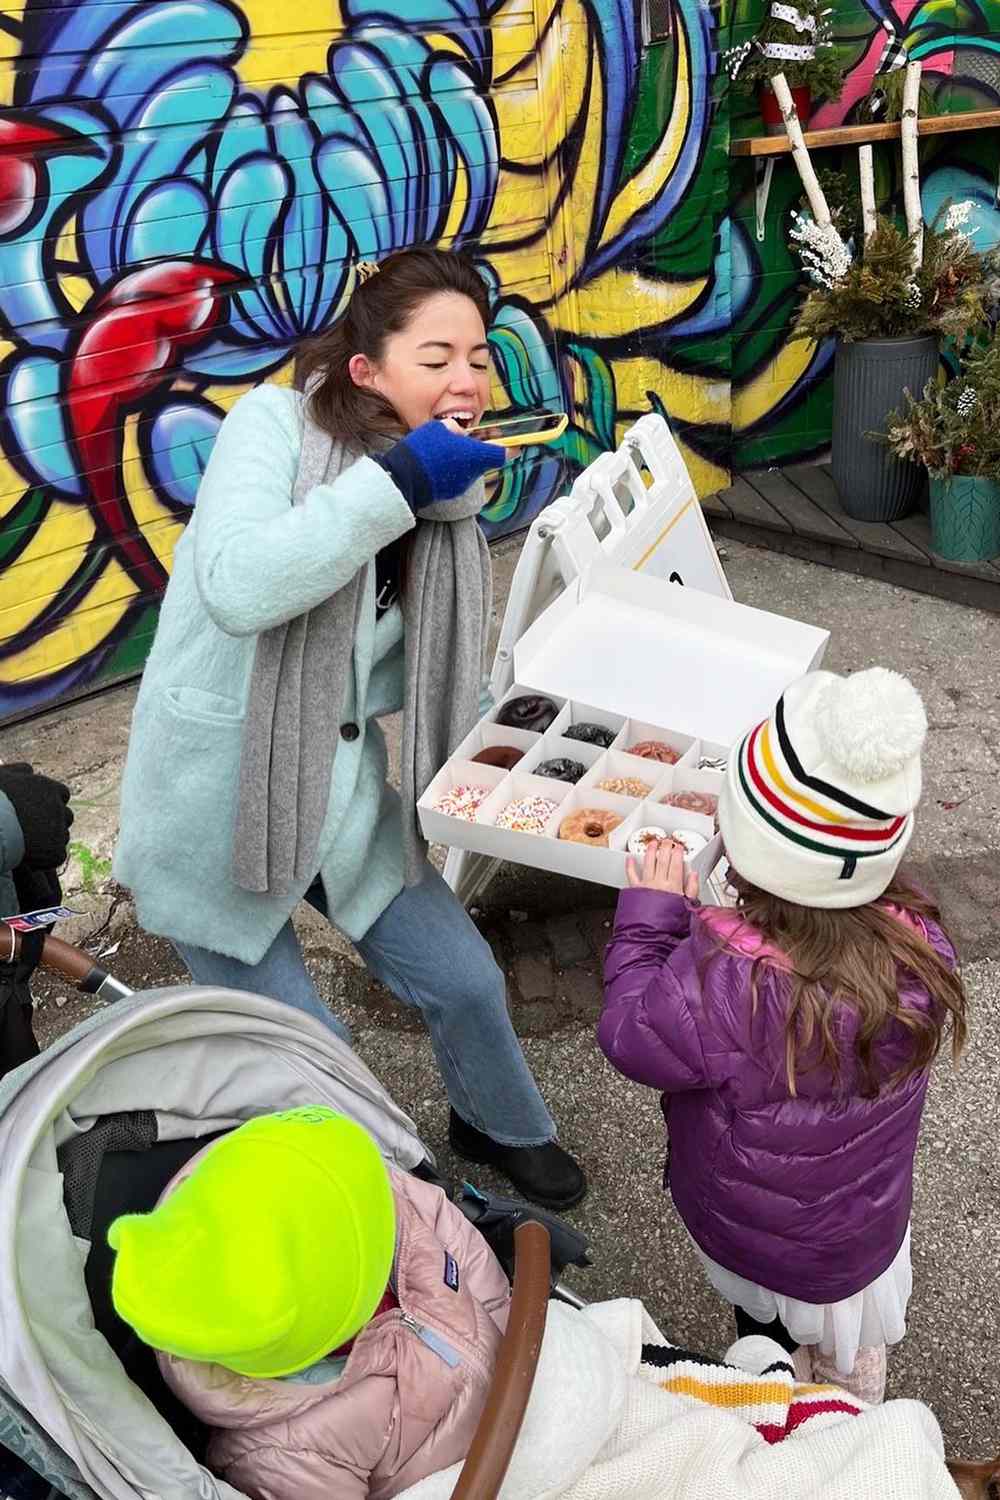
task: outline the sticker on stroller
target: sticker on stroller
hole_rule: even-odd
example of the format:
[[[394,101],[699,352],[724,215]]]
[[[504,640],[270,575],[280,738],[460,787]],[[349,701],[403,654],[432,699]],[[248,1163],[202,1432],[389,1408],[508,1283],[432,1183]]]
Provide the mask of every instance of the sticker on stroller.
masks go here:
[[[459,1268],[457,1262],[450,1254],[446,1252],[445,1257],[444,1282],[452,1291],[457,1293],[459,1290]]]
[[[9,916],[2,919],[9,927],[19,932],[27,932],[52,925],[61,920],[81,914],[78,910],[63,906],[58,906]]]

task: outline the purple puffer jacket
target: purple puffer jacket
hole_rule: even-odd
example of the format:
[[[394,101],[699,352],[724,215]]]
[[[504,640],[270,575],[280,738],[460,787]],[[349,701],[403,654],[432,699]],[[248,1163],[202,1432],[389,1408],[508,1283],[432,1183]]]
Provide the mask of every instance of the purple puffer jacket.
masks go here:
[[[855,1016],[849,1006],[841,1008],[842,1068],[840,1088],[816,1071],[799,1078],[797,1097],[787,1089],[784,1046],[787,985],[784,960],[734,913],[690,906],[679,895],[633,888],[620,896],[613,937],[605,958],[605,1002],[597,1039],[608,1058],[622,1074],[663,1091],[663,1107],[669,1130],[667,1182],[679,1214],[706,1255],[738,1275],[776,1292],[821,1305],[863,1290],[891,1264],[903,1240],[911,1209],[913,1160],[928,1078],[926,1069],[873,1099],[861,1097],[854,1060]],[[907,1057],[907,1032],[896,1022],[876,1047],[877,1067],[887,1078]],[[956,955],[942,931],[931,924],[920,932],[951,965]],[[902,992],[906,1005],[927,1010],[931,998],[913,980]],[[757,1012],[751,1009],[751,968],[759,958]]]

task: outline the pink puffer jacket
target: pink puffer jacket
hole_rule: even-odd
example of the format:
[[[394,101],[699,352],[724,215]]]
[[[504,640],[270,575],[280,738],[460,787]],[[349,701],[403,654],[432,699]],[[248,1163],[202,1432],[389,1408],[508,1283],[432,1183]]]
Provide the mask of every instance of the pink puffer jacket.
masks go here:
[[[247,1379],[218,1366],[158,1355],[163,1376],[180,1399],[213,1431],[207,1457],[209,1467],[220,1477],[256,1500],[388,1500],[419,1480],[466,1457],[487,1396],[509,1308],[509,1283],[485,1241],[441,1191],[411,1176],[392,1171],[397,1218],[397,1240],[392,1282],[400,1307],[375,1318],[357,1337],[340,1380],[325,1385]]]

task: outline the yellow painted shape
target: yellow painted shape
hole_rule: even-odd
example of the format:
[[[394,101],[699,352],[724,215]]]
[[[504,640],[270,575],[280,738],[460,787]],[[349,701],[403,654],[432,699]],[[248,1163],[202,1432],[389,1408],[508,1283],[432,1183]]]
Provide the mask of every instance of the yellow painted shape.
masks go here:
[[[0,30],[0,107],[10,107],[13,103],[13,92],[16,74],[14,64],[20,53],[21,46],[19,37],[10,35],[4,30]]]
[[[55,247],[55,258],[63,261],[79,263],[79,253],[77,240],[78,218],[74,213],[67,221],[57,239]]]
[[[729,470],[695,453],[680,437],[676,438],[680,453],[699,497],[710,495],[728,487],[730,483],[730,475]]]
[[[162,532],[155,549],[161,560],[172,556],[173,548],[185,529],[183,522],[161,504],[148,480],[138,444],[138,416],[132,415],[126,418],[123,435],[123,473],[127,497],[135,518],[137,528],[146,532],[155,526]]]
[[[0,638],[7,639],[28,627],[36,617],[42,604],[59,592],[79,567],[88,544],[94,539],[95,525],[86,506],[55,501],[21,555],[0,574]]]
[[[77,274],[59,273],[57,278],[59,289],[74,312],[80,312],[90,301],[93,295],[94,289],[90,281],[86,276]]]
[[[0,682],[13,683],[50,675],[79,660],[101,644],[119,624],[137,593],[136,587],[116,559],[109,557],[83,600],[66,618],[34,644],[0,663]],[[5,629],[6,621],[0,623]]]
[[[645,329],[651,329],[678,318],[691,308],[706,289],[709,279],[704,276],[688,281],[653,281],[638,274],[613,268],[574,290],[572,298],[558,298],[550,312],[550,323],[560,331],[603,338],[615,338],[629,335],[640,336]]]
[[[305,72],[326,75],[329,46],[346,28],[339,0],[297,0],[294,7],[276,4],[274,0],[241,0],[240,8],[249,26],[249,43],[236,71],[244,85],[255,87],[282,80],[294,86]]]
[[[733,385],[733,430],[744,430],[757,424],[782,400],[804,375],[812,360],[816,346],[812,341],[799,340],[785,343],[774,358],[762,370],[743,386]]]
[[[5,516],[18,504],[30,486],[26,485],[23,477],[0,451],[0,525]]]
[[[682,27],[677,27],[675,33],[677,40],[677,60],[673,102],[670,119],[658,145],[651,153],[643,167],[624,185],[611,205],[602,231],[600,245],[604,248],[623,232],[632,218],[659,195],[675,169],[690,125],[691,115],[690,90],[690,58],[686,35]]]

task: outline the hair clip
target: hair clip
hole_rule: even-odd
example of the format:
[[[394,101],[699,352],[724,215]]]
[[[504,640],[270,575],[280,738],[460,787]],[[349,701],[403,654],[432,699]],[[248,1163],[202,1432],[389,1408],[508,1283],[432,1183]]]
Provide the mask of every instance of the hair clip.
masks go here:
[[[375,262],[371,261],[359,261],[356,266],[356,273],[359,284],[367,281],[378,273],[380,269],[379,265]]]

